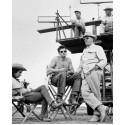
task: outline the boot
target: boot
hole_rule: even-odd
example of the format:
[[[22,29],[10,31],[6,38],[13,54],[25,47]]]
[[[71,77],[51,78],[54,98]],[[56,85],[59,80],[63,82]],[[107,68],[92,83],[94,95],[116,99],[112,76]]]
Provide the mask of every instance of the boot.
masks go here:
[[[76,99],[72,98],[74,99],[71,99],[71,104],[74,105],[79,105],[77,101],[76,103]]]
[[[51,119],[47,117],[44,118],[40,120],[43,120],[41,121],[47,122],[51,122]]]
[[[104,122],[106,119],[109,109],[107,106],[101,105],[96,109],[100,112],[100,122]]]
[[[48,115],[44,115],[44,118],[42,114],[40,114],[39,117],[41,120],[42,121],[47,122],[51,122],[51,120],[52,119],[48,118]]]
[[[89,122],[98,122],[100,119],[101,118],[97,115],[93,115],[92,119],[89,120]]]
[[[62,98],[62,96],[57,95],[57,100],[56,98],[57,103],[61,103],[66,104],[66,103]]]
[[[76,103],[76,100],[77,96],[71,94],[71,96],[69,100],[69,104],[74,105],[79,105],[77,101]]]
[[[53,110],[62,106],[64,104],[62,103],[56,103],[53,101],[50,106],[50,110]]]

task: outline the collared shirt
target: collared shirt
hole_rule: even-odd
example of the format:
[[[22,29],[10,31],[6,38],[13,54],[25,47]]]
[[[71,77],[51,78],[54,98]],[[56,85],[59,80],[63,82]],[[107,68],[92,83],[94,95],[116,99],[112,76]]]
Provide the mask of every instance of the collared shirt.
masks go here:
[[[105,15],[102,20],[103,21],[107,23],[113,23],[113,15],[109,16]]]
[[[78,19],[76,18],[75,22],[76,20],[76,24],[82,25],[81,26],[83,29],[85,27],[85,23],[83,19],[82,18]]]
[[[80,60],[80,64],[77,70],[77,72],[79,72],[84,71],[82,72],[86,73],[90,71],[95,68],[95,65],[97,65],[102,69],[106,66],[107,62],[107,59],[104,51],[102,47],[94,44],[90,45],[92,46],[86,47],[83,51],[83,55],[82,55]]]
[[[12,95],[15,96],[17,94],[23,94],[29,92],[27,91],[29,90],[24,88],[24,84],[21,82],[20,82],[12,77]]]

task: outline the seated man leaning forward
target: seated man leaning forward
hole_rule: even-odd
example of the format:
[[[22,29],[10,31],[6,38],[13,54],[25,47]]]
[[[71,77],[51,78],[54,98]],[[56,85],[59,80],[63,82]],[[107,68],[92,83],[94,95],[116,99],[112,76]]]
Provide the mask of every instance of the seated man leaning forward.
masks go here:
[[[12,67],[12,96],[23,95],[23,100],[27,103],[33,103],[42,102],[42,106],[40,118],[43,121],[50,122],[51,120],[52,119],[48,118],[48,110],[47,112],[48,105],[49,105],[51,109],[55,109],[58,108],[64,104],[62,103],[58,103],[54,102],[54,101],[51,97],[45,85],[42,85],[35,89],[31,89],[25,88],[23,83],[18,80],[20,79],[18,79],[21,75],[23,71],[27,71],[26,70],[23,66],[24,65],[18,64],[13,64]]]
[[[81,73],[82,77],[82,85],[81,90],[82,96],[84,100],[94,111],[94,115],[92,119],[89,121],[94,122],[95,122],[99,121],[104,122],[106,118],[109,109],[108,107],[103,105],[101,101],[100,84],[101,79],[102,75],[102,71],[104,67],[105,67],[107,63],[107,59],[103,49],[101,46],[97,45],[94,44],[94,40],[96,40],[96,36],[90,33],[85,33],[85,35],[83,37],[86,47],[83,51],[83,53],[80,60],[80,64],[76,72]]]
[[[104,10],[106,15],[104,16],[100,25],[100,33],[111,32],[113,32],[113,15],[112,14],[113,8],[110,7],[106,7]]]
[[[83,19],[81,17],[81,12],[78,10],[75,11],[76,19],[75,20],[71,20],[72,25],[73,27],[72,28],[74,32],[74,37],[81,37],[79,38],[83,37],[84,34],[86,29],[85,28],[85,23]]]
[[[58,91],[57,94],[58,92],[57,98],[57,102],[63,102],[63,99],[62,98],[65,92],[65,87],[68,86],[72,86],[72,91],[70,96],[69,103],[72,104],[77,105],[78,103],[76,102],[76,98],[78,95],[81,89],[81,78],[80,74],[76,73],[74,73],[74,69],[72,65],[71,59],[66,57],[67,53],[67,49],[63,46],[59,46],[58,50],[59,56],[54,57],[51,62],[48,68],[48,73],[52,73],[52,75],[51,80],[53,85],[57,87]]]

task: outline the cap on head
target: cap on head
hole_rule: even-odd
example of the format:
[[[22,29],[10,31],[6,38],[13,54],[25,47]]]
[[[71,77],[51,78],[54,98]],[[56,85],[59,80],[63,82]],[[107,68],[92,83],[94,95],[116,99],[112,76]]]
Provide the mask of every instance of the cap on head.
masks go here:
[[[75,10],[74,13],[78,12],[81,13],[81,11],[77,10]]]
[[[83,38],[88,37],[88,36],[93,38],[95,41],[97,39],[96,35],[93,34],[89,32],[86,32],[84,36],[83,37]]]
[[[19,69],[23,71],[27,71],[23,66],[22,64],[21,64],[16,63],[12,64],[12,69]]]
[[[108,6],[106,7],[105,7],[104,11],[108,10],[113,11],[113,8]]]

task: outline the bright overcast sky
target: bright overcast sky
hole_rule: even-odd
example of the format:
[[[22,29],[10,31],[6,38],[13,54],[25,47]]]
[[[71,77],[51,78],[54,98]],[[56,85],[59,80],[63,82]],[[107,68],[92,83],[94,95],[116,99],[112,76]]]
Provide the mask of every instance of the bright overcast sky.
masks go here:
[[[41,24],[37,22],[37,17],[40,16],[55,16],[56,11],[58,10],[60,14],[61,15],[66,16],[70,16],[70,13],[69,6],[71,6],[71,19],[75,18],[74,14],[74,10],[78,9],[81,10],[82,14],[82,18],[86,21],[91,21],[94,16],[95,20],[98,19],[98,10],[97,5],[85,5],[81,4],[80,6],[80,0],[13,0],[12,3],[12,38],[12,62],[15,63],[20,63],[24,65],[27,69],[28,70],[27,72],[23,72],[21,79],[23,80],[25,78],[27,82],[30,82],[33,88],[43,84],[43,79],[44,79],[46,75],[45,70],[46,72],[46,67],[50,62],[53,57],[58,55],[57,51],[57,47],[60,45],[55,41],[56,39],[56,32],[52,32],[48,33],[40,34],[36,31],[39,29],[43,29],[48,27],[52,27],[55,25],[51,24]],[[67,57],[70,57],[73,63],[74,69],[76,69],[79,63],[79,59],[81,54],[71,54],[69,51]],[[101,4],[99,7],[99,15],[103,17],[104,13],[103,8],[107,5],[113,6],[111,5],[113,4]],[[67,35],[69,38],[70,33],[68,30]]]

